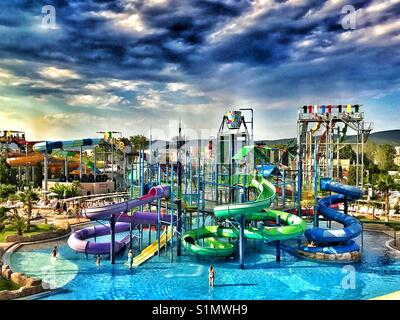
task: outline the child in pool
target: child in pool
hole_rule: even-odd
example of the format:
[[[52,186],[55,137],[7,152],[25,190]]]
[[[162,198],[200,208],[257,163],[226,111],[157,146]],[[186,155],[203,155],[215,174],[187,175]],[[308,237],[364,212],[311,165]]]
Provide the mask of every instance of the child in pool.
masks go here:
[[[215,271],[214,267],[211,265],[209,269],[209,286],[210,286],[214,287],[214,280],[216,272]]]
[[[128,253],[128,261],[129,269],[131,269],[133,265],[133,260],[134,256],[133,251],[131,248]]]

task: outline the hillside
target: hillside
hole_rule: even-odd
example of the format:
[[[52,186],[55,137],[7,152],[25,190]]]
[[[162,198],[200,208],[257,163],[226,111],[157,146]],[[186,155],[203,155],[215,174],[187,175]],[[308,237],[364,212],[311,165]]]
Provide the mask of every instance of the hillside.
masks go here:
[[[389,131],[384,131],[372,132],[369,137],[368,141],[377,144],[383,144],[400,145],[400,130],[387,130]],[[350,136],[345,140],[351,142],[356,140],[356,136]]]

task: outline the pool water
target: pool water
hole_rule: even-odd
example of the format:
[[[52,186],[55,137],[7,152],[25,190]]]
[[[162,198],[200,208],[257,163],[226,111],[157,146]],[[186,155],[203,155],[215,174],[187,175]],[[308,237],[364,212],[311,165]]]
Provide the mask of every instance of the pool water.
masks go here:
[[[77,254],[68,247],[65,241],[22,247],[11,256],[12,269],[42,278],[52,288],[64,288],[58,292],[42,299],[71,300],[104,299],[197,299],[202,300],[223,299],[367,299],[400,290],[400,261],[384,246],[389,237],[381,233],[365,231],[364,236],[364,251],[361,263],[349,265],[315,262],[298,258],[282,251],[281,262],[275,262],[275,246],[258,242],[248,241],[246,247],[245,270],[238,269],[238,258],[213,260],[189,255],[183,247],[181,257],[174,256],[173,263],[163,248],[160,257],[156,256],[137,268],[129,270],[126,261],[126,253],[117,256],[116,265],[111,265],[105,255],[100,266],[96,265],[94,256],[86,257],[82,254]],[[211,263],[216,267],[215,288],[208,288],[208,268]],[[54,261],[50,255],[53,245],[58,245],[60,256]],[[349,281],[351,270],[354,266],[354,282]],[[133,251],[138,252],[136,242]],[[122,238],[125,234],[119,234],[117,238]],[[154,232],[151,239],[155,239]]]

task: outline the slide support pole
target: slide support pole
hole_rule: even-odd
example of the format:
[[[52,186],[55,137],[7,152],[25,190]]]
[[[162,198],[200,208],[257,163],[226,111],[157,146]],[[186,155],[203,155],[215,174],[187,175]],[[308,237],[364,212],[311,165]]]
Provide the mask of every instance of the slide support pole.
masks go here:
[[[48,160],[49,162],[47,147],[46,150],[44,154],[44,190],[47,191],[48,191]],[[44,194],[45,199],[47,199],[47,193]]]
[[[97,173],[96,175],[97,169],[97,156],[96,147],[94,147],[94,162],[93,171],[94,179],[95,183],[96,181]]]
[[[240,217],[240,224],[239,243],[239,250],[240,262],[240,266],[239,264],[240,269],[244,269],[244,253],[245,255],[244,248],[245,244],[244,237],[245,219],[245,216],[242,214]]]
[[[286,204],[285,206],[286,198],[286,173],[285,169],[283,169],[282,178],[282,207],[284,211]]]
[[[349,197],[345,196],[344,205],[344,212],[347,216],[348,212],[348,198]]]
[[[157,253],[159,257],[160,255],[160,221],[161,201],[159,198],[157,201],[157,233],[158,247],[158,251]],[[161,167],[159,163],[158,165],[158,184],[161,185],[161,179],[162,181],[161,172]]]
[[[81,145],[80,148],[80,172],[79,170],[80,181],[82,181],[83,169],[83,154],[82,156],[83,151],[83,147]]]
[[[302,188],[302,163],[301,154],[299,155],[297,179],[298,183],[297,190],[297,205],[298,209],[297,213],[299,217],[302,217],[301,206]]]
[[[282,241],[278,240],[276,242],[276,261],[279,262],[280,262],[281,258],[281,242]],[[281,224],[280,216],[278,214],[276,217],[276,225],[278,226],[282,225]]]
[[[151,243],[151,224],[149,224],[148,227],[149,228],[148,235],[148,242],[150,246]]]
[[[170,259],[172,263],[173,261],[173,252],[174,242],[173,235],[174,215],[174,200],[175,202],[174,195],[174,178],[175,180],[174,173],[174,169],[173,162],[171,162],[171,210],[170,208],[171,215],[171,219],[170,223],[171,227],[171,234],[170,253]]]
[[[182,234],[182,200],[178,198],[177,203],[177,244],[177,256],[181,256],[181,249],[182,243],[180,235]]]
[[[318,193],[317,184],[318,179],[317,160],[317,140],[315,135],[314,140],[314,184],[314,227],[318,227],[319,225],[317,207],[317,191]]]
[[[65,156],[64,161],[64,174],[66,178],[67,182],[68,180],[68,160],[67,156]]]
[[[111,235],[110,252],[110,262],[111,264],[115,264],[115,222],[116,224],[115,214],[112,214],[110,220]]]

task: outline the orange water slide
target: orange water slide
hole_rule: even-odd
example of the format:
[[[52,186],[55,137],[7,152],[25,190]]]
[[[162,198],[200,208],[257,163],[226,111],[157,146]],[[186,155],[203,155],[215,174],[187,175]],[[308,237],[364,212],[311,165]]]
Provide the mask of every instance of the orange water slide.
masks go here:
[[[8,164],[13,167],[24,166],[34,166],[38,164],[39,163],[44,161],[44,156],[40,153],[33,153],[26,156],[24,156],[9,158],[6,160],[7,164]],[[47,165],[51,168],[63,168],[64,166],[64,161],[49,161],[49,165]],[[69,162],[68,165],[69,169],[73,170],[79,167],[79,163],[75,162]]]
[[[39,153],[35,154],[29,154],[28,156],[24,156],[9,158],[5,161],[11,166],[18,166],[35,165],[39,162],[42,162],[44,159],[43,155]]]

